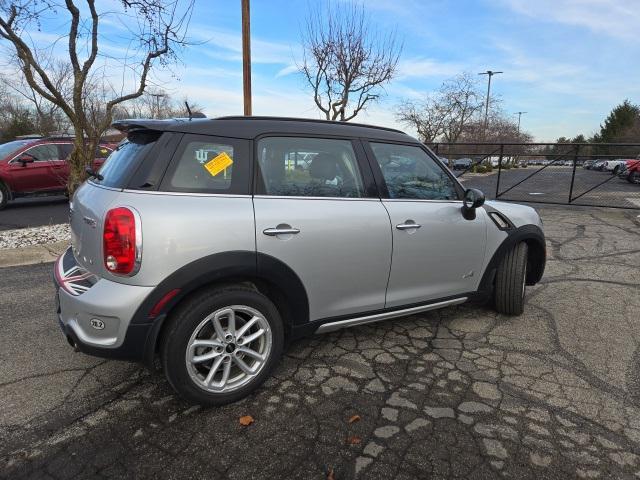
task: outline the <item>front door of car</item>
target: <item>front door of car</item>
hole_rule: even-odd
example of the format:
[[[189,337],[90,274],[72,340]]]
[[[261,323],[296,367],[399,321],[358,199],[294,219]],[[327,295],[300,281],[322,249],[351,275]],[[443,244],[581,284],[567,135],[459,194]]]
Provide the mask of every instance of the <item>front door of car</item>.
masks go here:
[[[377,180],[386,191],[383,203],[391,219],[393,234],[393,257],[386,298],[386,308],[422,303],[475,291],[481,277],[486,245],[486,216],[483,209],[478,209],[474,220],[466,220],[461,213],[461,191],[444,167],[418,145],[410,145],[370,142],[367,149]]]
[[[309,301],[310,320],[350,315],[383,308],[392,252],[392,236],[387,212],[373,190],[373,178],[360,144],[347,139],[332,139],[274,136],[257,140],[257,176],[254,200],[257,252],[275,258],[290,267],[298,276],[304,285]]]
[[[18,192],[31,192],[51,190],[59,187],[60,181],[57,177],[54,169],[53,164],[59,160],[59,154],[57,145],[53,144],[39,144],[24,151],[15,157],[10,163],[10,170],[12,189]]]

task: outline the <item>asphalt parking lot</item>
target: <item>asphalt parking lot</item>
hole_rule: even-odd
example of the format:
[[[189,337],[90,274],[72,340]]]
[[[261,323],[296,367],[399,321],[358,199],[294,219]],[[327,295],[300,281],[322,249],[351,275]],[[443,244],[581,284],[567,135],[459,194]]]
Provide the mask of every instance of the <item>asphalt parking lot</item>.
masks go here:
[[[26,197],[9,202],[5,208],[0,213],[0,231],[22,228],[42,226],[64,223],[68,221],[69,207],[67,198],[63,195],[55,196]]]
[[[290,347],[275,374],[258,392],[237,404],[204,410],[179,400],[161,376],[136,365],[93,358],[73,352],[62,337],[54,319],[50,264],[1,269],[0,279],[0,478],[232,478],[369,478],[634,478],[640,475],[640,248],[638,211],[547,207],[540,209],[548,238],[549,261],[543,283],[528,290],[526,312],[520,317],[504,317],[485,307],[465,305],[297,341]],[[252,415],[254,423],[243,428],[238,422],[242,415]]]
[[[526,168],[503,170],[500,173],[499,191],[504,194],[499,199],[526,202],[542,202],[567,203],[571,186],[573,167],[567,166],[549,166],[543,169],[541,166],[531,165]],[[576,205],[583,205],[640,208],[640,186],[614,176],[610,173],[584,169],[577,166],[574,182],[572,196]],[[495,198],[498,179],[498,172],[495,168],[491,174],[472,174],[459,171],[454,172],[466,187],[480,188],[489,198]]]

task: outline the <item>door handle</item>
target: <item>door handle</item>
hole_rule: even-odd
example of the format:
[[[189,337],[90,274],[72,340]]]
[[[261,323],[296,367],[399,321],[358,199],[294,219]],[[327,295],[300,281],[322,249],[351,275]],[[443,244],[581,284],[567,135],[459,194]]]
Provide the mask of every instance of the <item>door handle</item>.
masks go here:
[[[268,228],[264,230],[263,229],[263,234],[267,235],[268,236],[273,236],[285,234],[296,234],[300,233],[300,230],[296,228],[288,227],[290,228],[279,228],[275,227],[277,228]]]
[[[416,229],[421,228],[421,225],[416,223],[411,223],[411,221],[407,221],[404,223],[396,225],[397,230],[405,230]]]

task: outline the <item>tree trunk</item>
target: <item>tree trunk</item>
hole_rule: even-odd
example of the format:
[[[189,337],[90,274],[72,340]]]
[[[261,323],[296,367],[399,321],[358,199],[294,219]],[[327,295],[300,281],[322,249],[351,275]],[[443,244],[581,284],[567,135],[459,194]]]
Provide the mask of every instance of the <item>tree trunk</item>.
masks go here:
[[[86,167],[89,166],[93,167],[93,163],[95,156],[96,149],[99,143],[99,138],[95,138],[91,136],[85,139],[83,129],[76,127],[75,132],[74,148],[68,160],[69,166],[69,178],[67,186],[70,197],[75,191],[87,178]]]

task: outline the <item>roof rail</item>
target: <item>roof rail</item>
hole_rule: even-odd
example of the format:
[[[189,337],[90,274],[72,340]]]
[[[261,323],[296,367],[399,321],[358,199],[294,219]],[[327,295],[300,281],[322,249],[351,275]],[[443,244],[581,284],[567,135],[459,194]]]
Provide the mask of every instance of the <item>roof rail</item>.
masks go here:
[[[263,120],[280,121],[303,122],[315,123],[334,124],[341,124],[359,127],[370,128],[400,133],[406,135],[406,133],[400,130],[392,128],[359,123],[345,122],[341,122],[328,120],[305,118],[287,117],[265,116],[224,116],[215,118],[215,120]]]

